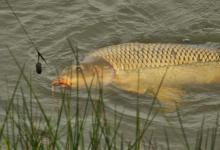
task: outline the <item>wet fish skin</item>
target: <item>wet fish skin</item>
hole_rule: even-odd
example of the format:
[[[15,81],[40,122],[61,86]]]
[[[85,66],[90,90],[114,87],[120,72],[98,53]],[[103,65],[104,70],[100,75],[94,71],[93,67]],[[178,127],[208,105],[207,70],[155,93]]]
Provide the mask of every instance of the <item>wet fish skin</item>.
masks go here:
[[[123,44],[115,45],[102,48],[97,50],[88,56],[91,57],[100,57],[107,61],[113,66],[115,70],[134,70],[148,68],[154,68],[172,66],[198,64],[217,62],[220,62],[220,56],[217,50],[203,47],[185,44],[165,44],[151,43],[147,44],[139,43],[125,43]]]
[[[91,82],[95,83],[99,80],[105,85],[112,84],[121,89],[131,92],[150,95],[154,96],[157,91],[164,74],[166,73],[162,86],[160,87],[160,91],[157,95],[157,99],[163,103],[167,104],[169,111],[174,111],[178,102],[179,104],[184,94],[183,88],[193,85],[220,83],[220,55],[217,49],[212,49],[193,45],[181,44],[167,44],[151,43],[147,44],[141,43],[126,43],[110,46],[109,46],[95,50],[90,54],[81,62],[81,66],[85,79],[81,76],[79,76],[79,87],[81,88],[85,87],[85,80],[89,86]],[[61,74],[58,79],[55,79],[52,83],[54,86],[71,87],[76,87],[76,66],[73,65]]]

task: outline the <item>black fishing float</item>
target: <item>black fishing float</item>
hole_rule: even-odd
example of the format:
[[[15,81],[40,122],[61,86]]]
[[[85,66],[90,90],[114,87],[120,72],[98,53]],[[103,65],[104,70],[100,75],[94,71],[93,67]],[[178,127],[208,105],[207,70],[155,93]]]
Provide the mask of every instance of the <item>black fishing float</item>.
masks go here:
[[[22,24],[19,18],[8,1],[9,0],[5,0],[5,1],[7,4],[9,8],[12,12],[15,17],[23,30],[28,39],[31,43],[35,49],[37,53],[38,60],[36,64],[36,72],[39,74],[43,73],[42,72],[42,64],[40,62],[40,58],[47,64],[46,60],[45,59],[39,51],[38,47],[37,47],[29,35],[27,31]]]
[[[43,73],[42,72],[42,65],[39,61],[39,57],[40,58],[38,54],[38,62],[36,64],[36,72],[39,74]]]

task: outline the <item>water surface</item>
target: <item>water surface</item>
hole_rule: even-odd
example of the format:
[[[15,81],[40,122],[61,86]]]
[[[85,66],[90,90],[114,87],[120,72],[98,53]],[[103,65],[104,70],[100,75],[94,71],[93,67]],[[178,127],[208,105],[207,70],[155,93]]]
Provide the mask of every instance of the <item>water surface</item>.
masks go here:
[[[35,64],[37,60],[36,53],[20,26],[4,1],[0,1],[0,63],[1,70],[0,75],[0,103],[3,108],[5,107],[14,87],[16,81],[19,75],[19,71],[8,51],[5,45],[8,45],[20,64],[26,64],[25,73],[32,75],[32,83],[37,94],[49,114],[56,114],[60,101],[59,92],[55,96],[51,96],[50,85],[52,79],[56,77],[57,71],[60,72],[65,67],[73,63],[73,55],[66,41],[67,37],[78,44],[80,59],[93,50],[105,46],[126,42],[146,42],[182,43],[187,42],[215,48],[220,48],[220,1],[216,0],[187,0],[183,1],[179,0],[151,0],[147,1],[143,0],[71,0],[54,0],[34,1],[22,0],[18,1],[12,0],[10,2],[29,34],[48,62],[48,66],[44,64],[43,73],[39,75],[35,73]],[[200,87],[193,87],[187,90],[187,94],[184,97],[184,105],[180,107],[182,113],[184,125],[189,138],[189,142],[194,143],[196,132],[200,126],[203,116],[206,116],[206,121],[205,128],[213,127],[215,123],[216,115],[220,108],[220,84]],[[135,94],[123,91],[110,85],[105,91],[104,99],[109,119],[113,119],[114,112],[125,115],[120,132],[124,133],[126,138],[131,139],[135,134],[136,96]],[[169,137],[173,148],[183,148],[183,139],[176,137],[172,129],[178,130],[180,127],[175,113],[160,113],[155,119],[148,133],[154,132],[154,138],[158,140],[158,144],[161,149],[165,147],[164,131],[164,127],[167,127]],[[145,118],[153,98],[146,96],[141,96],[139,103],[141,118]],[[164,116],[165,114],[174,127],[169,126]],[[0,113],[2,119],[4,116],[4,109],[1,108]],[[82,107],[86,104],[84,99],[79,103]],[[82,92],[82,99],[86,97],[86,94]],[[22,86],[25,90],[26,85],[22,82]],[[35,108],[37,111],[37,105],[33,105]],[[216,146],[220,147],[219,142]],[[21,96],[18,91],[17,95]],[[88,114],[88,121],[90,116]]]

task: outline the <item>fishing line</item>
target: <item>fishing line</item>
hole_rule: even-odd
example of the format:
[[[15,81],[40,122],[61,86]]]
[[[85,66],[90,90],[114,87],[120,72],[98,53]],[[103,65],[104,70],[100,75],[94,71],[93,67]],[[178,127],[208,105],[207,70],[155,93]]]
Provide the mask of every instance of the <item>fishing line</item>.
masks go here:
[[[38,57],[38,60],[36,64],[36,72],[39,74],[43,73],[42,72],[42,65],[40,61],[40,58],[48,65],[45,59],[41,53],[40,53],[38,48],[35,44],[25,28],[24,27],[21,21],[13,9],[8,0],[5,0],[5,1],[7,4],[9,9],[11,10],[12,14],[13,14],[20,25],[25,34],[32,45],[35,49],[37,53]]]

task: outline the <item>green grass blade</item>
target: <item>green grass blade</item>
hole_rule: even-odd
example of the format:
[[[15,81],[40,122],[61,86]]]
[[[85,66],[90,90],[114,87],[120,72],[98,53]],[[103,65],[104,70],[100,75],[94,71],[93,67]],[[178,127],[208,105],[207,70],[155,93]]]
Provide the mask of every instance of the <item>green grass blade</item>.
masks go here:
[[[167,150],[170,150],[170,144],[168,134],[166,128],[164,126],[164,133],[167,147]]]
[[[211,146],[210,150],[214,150],[215,148],[216,141],[218,129],[219,123],[219,113],[217,113],[216,118],[216,126],[212,129],[211,140]]]
[[[0,140],[1,142],[2,135],[4,130],[5,124],[7,121],[9,114],[10,111],[13,104],[13,103],[15,96],[16,93],[21,79],[25,66],[24,64],[22,68],[21,67],[21,72],[16,82],[16,84],[11,97],[7,108],[6,109],[6,114],[4,119],[3,124],[1,127],[0,132]]]
[[[10,47],[7,47],[9,52],[18,68],[20,71],[22,76],[26,82],[32,93],[38,105],[38,107],[39,107],[42,114],[49,130],[50,136],[52,140],[54,136],[54,135],[52,127],[50,123],[50,121],[45,112],[43,107],[42,106],[42,105],[39,100],[29,80],[28,79],[28,78],[24,73],[21,66],[20,65],[16,58],[13,54],[9,48]],[[59,149],[61,148],[59,146],[56,142],[56,148]]]
[[[178,106],[176,106],[176,110],[178,119],[181,129],[182,134],[184,139],[185,145],[187,150],[190,150],[190,148],[187,137],[185,131],[182,120],[180,112],[178,108]]]

